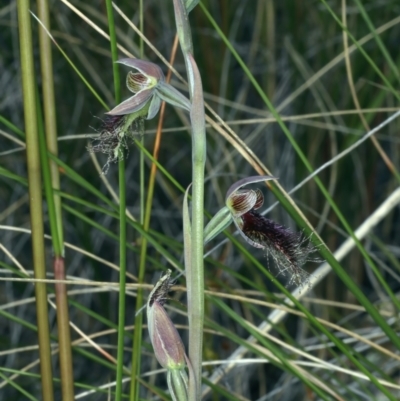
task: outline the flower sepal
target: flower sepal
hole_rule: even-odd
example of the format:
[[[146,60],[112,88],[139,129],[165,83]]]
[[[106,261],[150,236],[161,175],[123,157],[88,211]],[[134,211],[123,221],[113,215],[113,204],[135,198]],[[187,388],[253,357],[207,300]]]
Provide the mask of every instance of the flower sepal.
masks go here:
[[[191,106],[190,101],[176,89],[165,81],[165,77],[160,67],[152,62],[131,58],[124,58],[116,62],[135,69],[137,72],[128,72],[126,80],[126,86],[134,95],[119,104],[106,114],[114,116],[119,116],[137,113],[137,117],[142,117],[146,119],[152,119],[159,112],[162,100],[176,107],[179,107],[190,112]]]
[[[226,206],[225,206],[216,213],[212,218],[207,225],[204,230],[204,244],[208,243],[220,233],[224,231],[233,221],[231,210]]]
[[[156,87],[157,93],[160,99],[173,106],[178,107],[190,112],[191,108],[191,104],[188,98],[187,98],[180,92],[171,85],[165,82],[160,81]]]

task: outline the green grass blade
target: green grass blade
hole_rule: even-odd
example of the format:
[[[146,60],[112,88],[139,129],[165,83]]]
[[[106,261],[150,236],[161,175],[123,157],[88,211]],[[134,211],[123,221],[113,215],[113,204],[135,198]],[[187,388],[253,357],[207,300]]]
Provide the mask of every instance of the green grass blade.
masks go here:
[[[28,174],[32,233],[33,263],[35,278],[44,279],[46,275],[46,270],[42,202],[42,193],[40,171],[40,158],[39,154],[36,104],[35,93],[35,81],[29,5],[29,1],[25,0],[17,1],[18,13],[20,46],[24,107]],[[35,287],[38,330],[39,350],[41,363],[42,393],[44,401],[53,401],[54,397],[53,389],[48,312],[46,284],[36,282]]]
[[[118,338],[117,361],[116,386],[116,394],[115,399],[118,401],[122,398],[122,380],[124,368],[124,330],[126,317],[125,314],[125,298],[126,276],[126,191],[124,150],[120,149],[118,164],[119,186],[119,262],[120,268],[119,279],[120,287],[119,285],[118,319]],[[111,50],[112,56],[115,99],[116,104],[121,103],[121,95],[119,67],[117,63],[118,53],[113,12],[112,4],[111,0],[106,0],[108,25],[109,29]]]

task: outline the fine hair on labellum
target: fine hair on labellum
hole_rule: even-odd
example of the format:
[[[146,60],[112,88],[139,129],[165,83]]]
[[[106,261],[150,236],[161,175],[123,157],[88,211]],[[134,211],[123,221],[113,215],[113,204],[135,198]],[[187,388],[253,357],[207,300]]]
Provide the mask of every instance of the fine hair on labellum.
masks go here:
[[[279,273],[289,278],[289,284],[304,285],[309,281],[309,275],[302,267],[307,261],[315,261],[317,260],[309,256],[316,251],[309,238],[305,237],[302,232],[295,232],[265,217],[253,210],[250,211],[241,216],[242,222],[242,231],[248,238],[265,250],[267,257],[271,257],[274,262]]]

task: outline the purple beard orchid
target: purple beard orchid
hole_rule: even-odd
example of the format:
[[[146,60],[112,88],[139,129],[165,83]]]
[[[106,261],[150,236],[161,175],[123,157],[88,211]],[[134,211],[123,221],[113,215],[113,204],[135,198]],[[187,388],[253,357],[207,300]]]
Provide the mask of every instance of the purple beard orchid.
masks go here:
[[[122,155],[122,150],[127,148],[127,139],[133,139],[133,135],[137,133],[142,134],[144,131],[144,120],[148,120],[154,118],[157,114],[163,101],[187,111],[191,111],[191,104],[188,99],[172,86],[165,81],[165,77],[160,67],[154,63],[143,60],[131,58],[127,58],[117,61],[121,63],[138,71],[134,72],[129,71],[126,80],[126,86],[134,95],[119,104],[107,113],[98,137],[93,140],[88,149],[92,152],[99,152],[108,154],[108,160],[102,171],[106,172],[111,162],[116,162]]]
[[[121,103],[106,114],[113,116],[120,115],[130,115],[137,112],[140,117],[147,119],[152,119],[158,112],[163,100],[170,104],[184,109],[190,111],[191,106],[190,101],[177,90],[165,81],[165,77],[160,67],[154,63],[143,60],[130,58],[118,60],[119,63],[135,69],[139,72],[134,73],[129,70],[126,80],[126,86],[134,95]]]
[[[289,284],[293,283],[300,285],[307,281],[309,275],[301,267],[308,261],[312,261],[309,256],[315,249],[307,238],[301,233],[297,233],[265,217],[258,212],[264,201],[264,197],[260,189],[240,189],[245,185],[258,182],[276,179],[270,176],[256,176],[242,179],[231,186],[226,195],[226,207],[220,210],[205,229],[205,242],[209,241],[228,226],[232,219],[244,240],[254,247],[262,249],[273,259],[280,274],[290,275]]]

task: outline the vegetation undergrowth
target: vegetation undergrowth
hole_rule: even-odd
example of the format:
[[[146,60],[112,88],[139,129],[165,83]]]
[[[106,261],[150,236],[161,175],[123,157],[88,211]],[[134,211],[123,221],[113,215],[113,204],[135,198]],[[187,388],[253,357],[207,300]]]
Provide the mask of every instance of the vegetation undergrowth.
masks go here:
[[[400,220],[399,64],[400,6],[393,0],[382,2],[365,1],[317,2],[157,0],[118,1],[21,0],[0,6],[2,29],[0,127],[0,302],[0,399],[25,400],[243,400],[396,400],[400,398],[398,320],[400,277]]]

